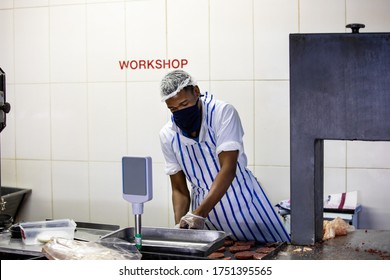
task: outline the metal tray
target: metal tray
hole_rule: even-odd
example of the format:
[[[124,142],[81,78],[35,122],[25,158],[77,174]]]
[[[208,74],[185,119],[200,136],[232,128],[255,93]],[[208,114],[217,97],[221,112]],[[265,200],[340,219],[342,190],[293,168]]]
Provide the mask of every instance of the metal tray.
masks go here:
[[[141,252],[148,252],[183,255],[205,257],[218,248],[222,246],[225,238],[230,235],[222,231],[204,230],[177,229],[157,227],[142,227],[142,245]],[[134,236],[135,228],[133,227],[128,228],[120,229],[101,237],[101,239],[114,238],[118,238],[126,241],[130,243],[135,243]]]

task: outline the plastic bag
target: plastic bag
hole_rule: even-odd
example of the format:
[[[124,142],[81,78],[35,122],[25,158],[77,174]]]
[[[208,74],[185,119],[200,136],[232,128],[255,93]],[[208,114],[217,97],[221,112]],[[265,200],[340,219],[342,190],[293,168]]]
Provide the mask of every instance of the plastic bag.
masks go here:
[[[118,238],[104,238],[106,239],[101,239],[95,242],[98,244],[100,244],[108,248],[120,252],[124,255],[128,256],[129,254],[133,257],[130,259],[141,259],[142,255],[137,248],[135,244],[130,243],[122,239]]]
[[[74,240],[70,240],[58,237],[59,238],[53,238],[42,247],[42,251],[48,259],[53,260],[139,260],[142,256],[134,245],[117,238],[114,239],[100,240],[96,242],[86,242]]]

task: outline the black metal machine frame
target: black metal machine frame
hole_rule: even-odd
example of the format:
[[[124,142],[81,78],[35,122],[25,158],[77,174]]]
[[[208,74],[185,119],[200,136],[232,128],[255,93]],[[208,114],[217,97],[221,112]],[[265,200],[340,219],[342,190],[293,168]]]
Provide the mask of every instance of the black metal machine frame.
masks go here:
[[[302,245],[314,244],[322,239],[323,231],[323,202],[324,140],[352,140],[375,141],[390,141],[390,33],[362,33],[355,32],[342,34],[290,34],[290,160],[291,236],[293,244]]]
[[[9,112],[11,108],[10,104],[6,102],[6,75],[4,71],[0,68],[0,134],[6,126],[6,114],[9,113]],[[1,186],[1,160],[0,163],[0,211],[3,211],[5,207],[5,203],[3,197],[2,199]]]

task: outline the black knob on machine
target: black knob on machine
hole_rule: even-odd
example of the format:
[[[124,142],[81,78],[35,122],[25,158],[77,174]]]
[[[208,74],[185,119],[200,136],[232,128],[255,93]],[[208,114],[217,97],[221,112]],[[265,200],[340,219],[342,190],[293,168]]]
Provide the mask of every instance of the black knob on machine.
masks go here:
[[[352,33],[359,33],[359,29],[361,28],[365,28],[365,25],[363,24],[357,23],[354,23],[346,25],[346,28],[350,28],[352,29]]]
[[[0,106],[0,110],[4,111],[5,113],[9,113],[11,108],[10,104],[7,102],[4,103],[4,104]]]

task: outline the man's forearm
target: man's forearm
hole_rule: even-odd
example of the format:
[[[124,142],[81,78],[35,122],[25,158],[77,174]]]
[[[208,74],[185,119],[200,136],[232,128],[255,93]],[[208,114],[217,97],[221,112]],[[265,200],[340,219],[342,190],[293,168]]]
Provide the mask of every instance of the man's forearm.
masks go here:
[[[193,213],[200,216],[205,217],[207,217],[209,212],[210,212],[221,199],[223,197],[230,186],[234,178],[234,174],[229,174],[219,173],[216,178],[211,187],[210,191],[206,197],[199,206]]]
[[[190,199],[189,194],[183,194],[182,192],[178,191],[173,191],[172,197],[173,203],[174,214],[175,220],[175,224],[179,224],[181,217],[182,217],[189,211],[190,203]]]
[[[227,152],[221,152],[219,155],[219,159],[221,167],[219,172],[215,178],[209,192],[206,197],[199,206],[193,213],[198,216],[207,217],[209,213],[222,198],[226,193],[231,184],[235,177],[236,173],[237,161],[238,155],[238,151],[231,151]]]

